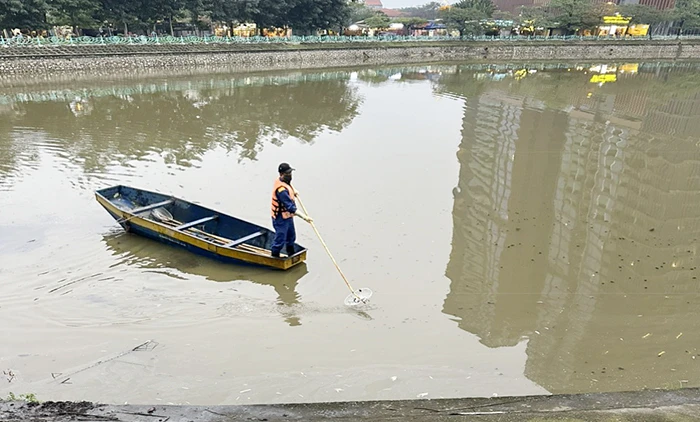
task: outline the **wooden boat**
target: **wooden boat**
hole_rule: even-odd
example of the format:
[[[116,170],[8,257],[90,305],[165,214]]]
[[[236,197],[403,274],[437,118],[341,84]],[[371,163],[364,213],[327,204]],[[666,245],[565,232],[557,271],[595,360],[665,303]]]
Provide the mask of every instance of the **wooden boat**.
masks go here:
[[[119,185],[95,191],[96,199],[126,231],[131,232],[165,243],[182,247],[192,252],[225,262],[239,264],[245,264],[283,270],[291,268],[306,260],[307,249],[295,243],[295,252],[290,256],[283,254],[279,258],[271,256],[270,247],[274,238],[274,231],[169,195]]]

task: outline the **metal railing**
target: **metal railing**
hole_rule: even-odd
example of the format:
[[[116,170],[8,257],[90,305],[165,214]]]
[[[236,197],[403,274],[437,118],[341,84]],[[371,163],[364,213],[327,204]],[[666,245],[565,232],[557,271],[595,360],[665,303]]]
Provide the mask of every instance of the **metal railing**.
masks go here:
[[[280,37],[222,37],[212,36],[198,37],[194,36],[178,37],[169,36],[157,37],[136,36],[128,37],[115,36],[109,37],[75,37],[65,38],[53,37],[43,38],[39,37],[29,38],[0,38],[0,47],[15,47],[24,46],[29,47],[87,45],[205,45],[210,44],[243,45],[304,44],[360,44],[383,43],[404,43],[478,41],[530,41],[534,42],[541,41],[648,41],[647,37],[576,36],[466,36],[462,37],[440,36],[395,36],[383,35],[370,37],[360,36],[302,36]],[[654,40],[700,39],[700,35],[689,34],[678,37],[677,35],[654,36]]]

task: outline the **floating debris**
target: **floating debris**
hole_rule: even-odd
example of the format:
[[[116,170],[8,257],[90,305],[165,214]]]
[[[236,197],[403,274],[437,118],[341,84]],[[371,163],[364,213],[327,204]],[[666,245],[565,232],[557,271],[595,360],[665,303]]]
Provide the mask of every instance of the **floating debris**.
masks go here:
[[[454,415],[466,415],[464,416],[471,415],[481,415],[500,414],[504,414],[507,412],[503,411],[492,411],[488,412],[462,412],[454,413]]]

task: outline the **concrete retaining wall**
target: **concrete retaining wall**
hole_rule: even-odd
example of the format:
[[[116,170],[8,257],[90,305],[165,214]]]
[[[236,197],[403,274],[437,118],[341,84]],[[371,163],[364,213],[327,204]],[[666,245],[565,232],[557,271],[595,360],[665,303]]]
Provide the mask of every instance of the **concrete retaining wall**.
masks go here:
[[[264,70],[298,68],[316,68],[363,65],[459,61],[532,61],[555,60],[689,60],[700,59],[700,42],[684,41],[645,41],[550,42],[544,41],[445,42],[428,45],[354,45],[350,44],[328,45],[202,45],[94,45],[26,47],[6,47],[0,49],[0,77],[9,75],[66,72],[122,71],[126,70],[180,68],[206,66],[224,66],[237,70]]]

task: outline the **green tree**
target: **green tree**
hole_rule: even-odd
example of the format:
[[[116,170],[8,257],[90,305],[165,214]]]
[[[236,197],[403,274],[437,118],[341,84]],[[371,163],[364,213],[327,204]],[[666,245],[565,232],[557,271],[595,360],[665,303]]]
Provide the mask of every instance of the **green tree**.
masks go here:
[[[527,32],[534,34],[537,27],[549,28],[552,24],[552,16],[547,9],[536,6],[529,7],[521,7],[519,15],[515,18],[521,27],[527,30]]]
[[[141,3],[137,0],[101,0],[100,7],[97,13],[97,19],[103,22],[107,22],[111,24],[115,27],[119,27],[123,28],[124,34],[128,34],[129,30],[129,25],[133,25],[137,23],[136,14],[137,7]]]
[[[49,0],[49,8],[52,24],[61,25],[70,25],[76,35],[80,35],[80,29],[86,27],[91,27],[95,23],[94,14],[101,8],[101,4],[96,0]]]
[[[678,28],[677,37],[679,38],[682,34],[685,28],[689,27],[693,28],[700,27],[700,0],[677,0],[674,8],[671,14],[672,19],[678,22]]]
[[[160,22],[164,23],[167,22],[170,30],[170,35],[173,35],[173,20],[179,16],[185,4],[183,0],[143,0],[140,4],[137,14],[140,21],[148,25],[147,30],[155,29],[156,24]]]
[[[514,21],[515,17],[512,13],[507,11],[495,10],[492,14],[492,18],[500,20],[510,21]]]
[[[574,33],[584,29],[593,29],[601,23],[602,16],[600,9],[596,8],[589,0],[552,0],[549,6],[552,16],[553,26],[564,29],[569,33]]]
[[[440,17],[449,29],[459,31],[460,37],[467,35],[478,35],[483,33],[483,28],[480,23],[481,20],[488,17],[484,11],[473,7],[467,8],[455,6],[440,11],[439,17]]]
[[[374,29],[382,29],[387,28],[390,24],[390,20],[384,13],[379,13],[364,20],[365,24]]]
[[[290,9],[290,3],[286,0],[212,0],[210,16],[212,20],[225,22],[232,27],[239,23],[256,23],[258,34],[265,28],[278,27],[282,27],[290,23],[287,15]]]
[[[257,11],[253,16],[253,22],[255,22],[259,29],[276,27],[277,28],[286,26],[290,23],[287,17],[289,11],[291,7],[290,0],[259,0]]]
[[[669,16],[665,12],[649,6],[637,4],[629,4],[620,6],[620,11],[623,16],[631,18],[630,25],[641,24],[649,24],[648,34],[650,41],[652,38],[652,30],[654,26],[668,20]]]
[[[47,27],[47,22],[46,15],[48,11],[48,6],[45,0],[0,0],[0,26],[3,28],[15,28],[42,29]]]
[[[348,25],[358,22],[362,21],[373,16],[377,14],[377,11],[370,8],[364,5],[364,3],[352,2],[348,5],[348,17],[346,23]]]
[[[452,6],[452,8],[468,9],[472,9],[476,10],[480,12],[487,17],[491,17],[496,9],[495,6],[491,0],[461,0]]]
[[[290,9],[286,16],[287,22],[294,30],[298,29],[307,34],[319,30],[332,29],[341,30],[348,20],[350,15],[350,9],[345,0],[292,0]]]
[[[201,16],[212,14],[211,13],[213,6],[213,1],[209,0],[184,0],[183,8],[188,12],[190,19],[191,23],[195,26],[196,30],[198,31],[204,27],[200,19]]]
[[[400,23],[404,25],[404,28],[408,31],[410,31],[416,27],[426,24],[428,22],[426,19],[418,17],[403,17],[394,19],[394,22]]]
[[[290,0],[220,0],[232,21],[243,22],[254,22],[259,33],[263,28],[284,27],[290,23],[288,15],[292,5]]]
[[[428,20],[433,20],[437,18],[439,10],[440,10],[441,4],[437,2],[431,2],[421,6],[412,7],[408,7],[399,9],[404,15],[404,16],[420,18]]]
[[[212,20],[218,22],[224,22],[232,28],[234,21],[238,21],[240,19],[241,11],[239,4],[243,2],[235,2],[231,0],[212,0],[211,2],[209,14]],[[252,16],[252,12],[248,12],[244,16]],[[251,9],[255,5],[250,5]]]

